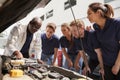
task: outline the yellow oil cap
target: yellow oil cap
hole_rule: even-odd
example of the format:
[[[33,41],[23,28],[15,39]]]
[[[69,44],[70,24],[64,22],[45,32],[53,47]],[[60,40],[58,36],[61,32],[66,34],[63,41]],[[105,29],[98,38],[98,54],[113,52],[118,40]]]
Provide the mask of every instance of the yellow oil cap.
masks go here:
[[[23,76],[23,71],[18,69],[12,69],[14,70],[10,70],[10,77],[19,77]]]

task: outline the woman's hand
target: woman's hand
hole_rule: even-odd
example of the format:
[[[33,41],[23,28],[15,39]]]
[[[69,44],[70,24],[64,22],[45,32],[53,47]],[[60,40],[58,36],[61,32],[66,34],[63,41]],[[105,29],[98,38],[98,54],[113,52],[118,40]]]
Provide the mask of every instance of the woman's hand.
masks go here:
[[[91,71],[89,67],[84,67],[82,73],[83,75],[87,75],[87,73],[91,73]]]
[[[115,75],[117,75],[120,69],[120,66],[118,65],[114,65],[112,68],[112,73]]]
[[[73,64],[71,60],[69,60],[68,63],[68,68],[70,69],[72,66],[73,68]]]
[[[79,72],[80,68],[79,64],[77,64],[75,63],[74,67],[77,72],[78,70]]]
[[[100,75],[101,73],[102,80],[106,80],[104,78],[104,69],[102,67],[99,71]]]

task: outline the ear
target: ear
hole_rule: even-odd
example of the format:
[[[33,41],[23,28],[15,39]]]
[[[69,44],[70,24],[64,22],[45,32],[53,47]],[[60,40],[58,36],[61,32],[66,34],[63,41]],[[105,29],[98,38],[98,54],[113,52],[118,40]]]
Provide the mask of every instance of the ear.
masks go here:
[[[99,14],[101,13],[101,10],[99,8],[96,13]]]
[[[102,10],[99,9],[99,11],[98,9],[96,13],[100,16],[103,16],[103,14]]]

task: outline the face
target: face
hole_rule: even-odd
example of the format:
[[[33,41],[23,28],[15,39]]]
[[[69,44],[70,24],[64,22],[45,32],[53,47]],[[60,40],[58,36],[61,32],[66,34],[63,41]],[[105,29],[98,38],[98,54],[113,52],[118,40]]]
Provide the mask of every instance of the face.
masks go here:
[[[66,27],[61,27],[61,30],[64,36],[69,36],[70,34],[70,29]]]
[[[71,26],[71,30],[74,37],[77,38],[82,37],[84,33],[84,29],[82,28],[78,28],[75,26]]]
[[[39,22],[35,22],[37,23],[29,23],[29,31],[32,33],[34,33],[39,30],[42,24]]]
[[[48,39],[51,38],[51,37],[54,33],[53,29],[49,27],[47,27],[46,30],[46,35]]]
[[[94,23],[96,18],[96,14],[89,8],[87,12],[87,17],[91,23]]]

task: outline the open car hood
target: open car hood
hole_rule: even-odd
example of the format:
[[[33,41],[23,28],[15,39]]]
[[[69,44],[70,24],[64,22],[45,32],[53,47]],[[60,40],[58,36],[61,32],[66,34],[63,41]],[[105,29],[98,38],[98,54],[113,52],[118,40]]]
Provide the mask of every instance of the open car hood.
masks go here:
[[[1,7],[0,5],[0,33],[10,26],[11,25],[17,21],[23,18],[36,7],[42,7],[46,5],[50,0],[6,0],[5,1],[2,5]],[[44,3],[42,2],[44,1]],[[0,1],[1,3],[1,0]]]

